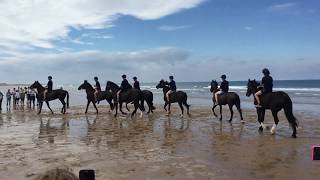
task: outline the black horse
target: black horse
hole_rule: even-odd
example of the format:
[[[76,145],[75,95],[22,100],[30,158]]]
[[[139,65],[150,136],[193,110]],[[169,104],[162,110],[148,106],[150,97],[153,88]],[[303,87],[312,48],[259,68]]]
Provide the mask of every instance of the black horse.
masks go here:
[[[112,95],[109,91],[102,91],[97,94],[97,98],[96,100],[94,94],[95,90],[90,83],[85,80],[83,84],[81,84],[78,88],[78,90],[84,89],[86,91],[87,97],[87,104],[86,108],[85,113],[87,113],[89,104],[92,102],[93,105],[96,110],[97,115],[98,114],[98,110],[96,106],[96,101],[99,101],[106,100],[109,104],[112,111],[114,108],[114,106],[112,102],[113,98]]]
[[[257,107],[258,122],[259,122],[261,126],[258,130],[262,132],[265,127],[263,123],[264,121],[265,111],[266,109],[270,109],[274,118],[274,123],[271,129],[271,134],[274,134],[275,132],[276,127],[279,121],[278,117],[277,115],[280,110],[283,109],[287,119],[293,130],[292,137],[296,139],[296,129],[298,126],[298,122],[296,118],[294,116],[292,110],[292,102],[288,94],[282,91],[277,91],[279,92],[274,92],[265,94],[260,97],[262,107],[261,108]],[[249,78],[247,85],[247,91],[246,96],[249,96],[248,97],[252,94],[254,95],[258,90],[259,92],[259,86],[260,84],[254,80],[250,80]],[[255,97],[254,99],[254,104],[257,104]]]
[[[151,111],[153,114],[153,110],[157,109],[153,106],[153,93],[151,91],[147,90],[142,90],[141,93],[142,98],[141,101],[141,105],[145,110],[144,106],[144,102],[145,100],[148,106],[148,113],[147,111],[148,115]],[[127,105],[126,103],[126,108],[129,112],[130,111]]]
[[[142,99],[142,97],[139,89],[132,88],[125,92],[120,93],[118,102],[117,94],[117,93],[120,89],[120,88],[116,83],[109,81],[107,81],[106,90],[112,93],[113,100],[114,102],[114,106],[116,110],[116,112],[115,116],[117,116],[118,110],[118,104],[119,102],[119,105],[119,109],[122,114],[127,114],[122,111],[122,104],[125,103],[131,103],[131,101],[134,105],[135,110],[131,113],[131,117],[134,116],[138,108],[141,110],[141,116],[145,109],[141,106],[140,102]]]
[[[37,81],[36,81],[29,87],[37,89],[37,99],[39,103],[39,110],[38,114],[40,114],[42,109],[43,101],[45,101],[48,107],[52,114],[53,114],[53,112],[51,108],[50,109],[49,101],[56,100],[54,99],[59,99],[63,105],[62,110],[61,108],[61,113],[66,113],[66,108],[69,108],[69,95],[68,91],[62,89],[58,89],[51,91],[47,92],[45,100],[44,98],[44,94],[45,88]],[[65,98],[67,97],[67,102],[65,102]]]
[[[181,115],[182,117],[184,113],[184,109],[182,105],[184,105],[187,109],[187,113],[189,116],[189,109],[190,105],[187,104],[187,95],[185,92],[181,91],[177,91],[170,94],[169,98],[170,102],[167,101],[166,94],[170,89],[169,84],[167,81],[162,80],[161,79],[159,83],[156,87],[157,89],[162,88],[163,90],[165,104],[164,107],[165,111],[167,111],[166,106],[169,105],[168,110],[168,114],[170,114],[171,103],[178,103],[180,107],[182,113]]]
[[[217,116],[214,110],[216,106],[219,106],[220,108],[220,122],[222,119],[222,106],[224,105],[228,105],[231,113],[231,118],[230,116],[229,122],[232,122],[233,116],[233,106],[235,105],[239,113],[241,118],[241,122],[244,123],[243,119],[242,112],[240,104],[240,99],[238,94],[234,92],[228,92],[222,95],[218,95],[218,100],[219,104],[216,103],[216,100],[214,95],[218,90],[219,92],[218,84],[216,81],[212,80],[211,85],[210,92],[214,93],[213,94],[213,99],[212,99],[214,104],[212,108],[213,113],[217,118]]]

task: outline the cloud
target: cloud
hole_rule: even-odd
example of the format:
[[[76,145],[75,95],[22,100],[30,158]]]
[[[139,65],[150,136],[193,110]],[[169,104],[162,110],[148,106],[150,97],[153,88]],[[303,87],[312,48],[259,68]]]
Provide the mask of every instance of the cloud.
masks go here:
[[[205,0],[169,0],[165,1],[161,0],[141,0],[137,1],[127,0],[85,0],[81,1],[77,0],[61,0],[57,1],[53,0],[35,0],[31,1],[11,0],[2,0],[0,4],[0,27],[1,31],[0,36],[0,46],[8,48],[14,48],[18,50],[22,47],[26,46],[31,48],[35,47],[46,48],[55,48],[53,41],[55,41],[67,38],[71,28],[78,29],[98,29],[111,27],[116,19],[124,15],[132,16],[144,20],[151,20],[158,19],[171,14],[187,9],[195,7]]]
[[[41,80],[41,76],[46,77],[49,73],[61,81],[59,82],[70,83],[79,80],[87,79],[92,76],[97,75],[111,79],[118,79],[119,75],[125,73],[133,74],[142,73],[141,76],[145,76],[150,79],[155,77],[152,75],[155,71],[160,72],[162,68],[164,69],[175,66],[177,63],[187,61],[190,55],[189,50],[181,49],[173,47],[159,47],[161,48],[147,49],[139,51],[125,52],[117,52],[87,51],[54,53],[39,53],[19,54],[13,57],[4,57],[0,58],[0,77],[6,77],[5,81],[10,82],[14,82],[18,81],[22,83],[29,82],[35,80]],[[14,73],[14,77],[10,75]]]
[[[254,30],[253,29],[253,27],[249,26],[244,27],[244,29],[248,31]]]
[[[285,11],[293,8],[298,4],[291,2],[290,3],[286,3],[278,4],[273,5],[268,8],[270,11]]]
[[[190,25],[182,25],[178,26],[166,25],[162,25],[164,26],[160,26],[159,29],[159,30],[164,31],[174,31],[183,29],[187,29],[193,27]]]

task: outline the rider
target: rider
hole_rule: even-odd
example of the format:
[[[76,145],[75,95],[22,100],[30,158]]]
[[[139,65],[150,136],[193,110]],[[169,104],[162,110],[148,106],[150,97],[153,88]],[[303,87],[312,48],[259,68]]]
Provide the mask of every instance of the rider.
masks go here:
[[[46,98],[47,93],[52,91],[53,89],[53,87],[52,76],[48,76],[48,82],[46,88],[44,92],[44,101]]]
[[[220,85],[219,92],[218,90],[215,94],[215,99],[217,104],[219,104],[218,97],[218,95],[223,95],[223,94],[228,92],[229,90],[229,83],[226,79],[226,75],[224,73],[221,77],[222,81]]]
[[[122,75],[122,79],[123,79],[121,83],[120,89],[117,93],[117,98],[119,102],[119,96],[121,92],[125,92],[130,89],[133,87],[129,84],[129,83],[126,78],[126,75]]]
[[[96,81],[95,87],[94,98],[95,96],[95,101],[97,101],[97,97],[98,93],[102,92],[101,91],[101,87],[100,84],[98,80],[98,77],[94,77],[95,83]]]
[[[166,94],[167,101],[170,102],[169,99],[170,94],[176,91],[176,84],[174,80],[173,81],[174,77],[173,76],[169,76],[170,81],[169,84],[170,89]]]
[[[137,77],[133,77],[134,82],[133,87],[136,89],[140,90],[140,85],[138,79],[137,81]]]
[[[261,85],[262,89],[255,93],[255,97],[257,101],[257,107],[261,107],[261,103],[259,95],[260,96],[264,94],[271,93],[273,90],[273,79],[270,75],[270,71],[266,68],[265,67],[262,71],[262,72],[264,75],[263,79],[262,77]]]

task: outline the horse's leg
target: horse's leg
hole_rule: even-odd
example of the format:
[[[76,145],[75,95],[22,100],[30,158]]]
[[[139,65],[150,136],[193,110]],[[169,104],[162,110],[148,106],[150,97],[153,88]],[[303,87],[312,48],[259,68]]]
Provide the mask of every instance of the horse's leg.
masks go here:
[[[217,105],[218,107],[218,104],[214,104],[212,108],[213,114],[216,118],[217,116],[216,112],[215,114],[215,109]]]
[[[40,102],[39,105],[39,110],[38,114],[40,114],[42,110],[42,108],[43,102]]]
[[[167,111],[166,107],[168,104],[169,103],[165,102],[164,107],[165,111]]]
[[[230,124],[232,121],[234,112],[233,111],[233,104],[228,104],[231,115],[229,120]]]
[[[190,115],[189,110],[189,106],[191,106],[187,104],[187,100],[186,99],[183,103],[185,107],[186,105],[187,110],[187,114]]]
[[[63,106],[61,110],[61,114],[62,112],[64,114],[66,111],[66,104],[64,100],[65,99],[59,99]]]
[[[242,112],[240,105],[241,104],[236,104],[236,107],[240,115],[241,121],[243,123],[244,123],[243,119]]]
[[[87,102],[86,111],[85,109],[85,114],[87,114],[88,108],[91,101],[88,100]]]
[[[272,135],[275,134],[276,129],[276,125],[277,126],[279,121],[278,116],[278,111],[274,109],[270,110],[272,111],[272,114],[274,118],[274,123],[270,131]]]
[[[116,107],[116,112],[114,116],[115,118],[117,116],[118,112],[118,102],[117,101],[113,101],[115,102],[114,105],[115,109]]]
[[[128,107],[128,103],[126,103],[126,108],[129,113],[130,111],[130,109]]]
[[[258,112],[259,110],[259,115],[261,115],[257,118],[259,118],[259,122],[261,126],[260,126],[259,130],[262,132],[264,128],[265,130],[266,126],[264,124],[265,110],[264,108],[257,108],[259,109]]]
[[[171,103],[169,101],[168,108],[168,114],[172,113],[171,112]]]
[[[139,107],[139,102],[134,102],[134,110],[131,115],[132,118],[134,116],[136,112]]]
[[[97,109],[95,101],[92,101],[92,103],[94,107],[96,110],[96,114],[98,114],[98,109]]]
[[[220,111],[220,121],[222,121],[222,105],[219,105]]]
[[[110,107],[109,112],[113,111],[114,107],[112,101],[113,100],[107,100],[107,102],[108,102]]]
[[[183,117],[184,111],[184,109],[182,105],[182,102],[177,103],[179,104],[181,111],[181,117]]]
[[[123,112],[122,109],[122,102],[119,102],[119,109],[122,114],[126,115],[128,113]]]
[[[52,114],[53,114],[53,112],[49,104],[49,101],[45,101],[48,107]]]

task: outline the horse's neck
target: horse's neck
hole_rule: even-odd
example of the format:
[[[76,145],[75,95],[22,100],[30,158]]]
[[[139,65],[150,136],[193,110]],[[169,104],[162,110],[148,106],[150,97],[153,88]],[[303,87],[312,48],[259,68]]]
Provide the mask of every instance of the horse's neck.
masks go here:
[[[37,91],[40,92],[42,92],[46,89],[40,85],[41,86],[37,87]]]
[[[165,94],[171,89],[167,86],[163,87],[163,93]]]

